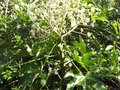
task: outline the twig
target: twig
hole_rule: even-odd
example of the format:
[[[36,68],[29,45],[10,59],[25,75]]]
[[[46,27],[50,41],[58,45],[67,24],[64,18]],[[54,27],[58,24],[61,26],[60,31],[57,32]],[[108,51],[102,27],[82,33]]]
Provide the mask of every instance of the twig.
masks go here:
[[[75,30],[78,26],[77,25],[73,27],[73,28],[63,35],[62,34],[62,38],[66,36]]]
[[[14,83],[18,82],[18,80],[15,80],[11,82],[4,86],[3,88],[7,88],[5,87],[9,86]]]

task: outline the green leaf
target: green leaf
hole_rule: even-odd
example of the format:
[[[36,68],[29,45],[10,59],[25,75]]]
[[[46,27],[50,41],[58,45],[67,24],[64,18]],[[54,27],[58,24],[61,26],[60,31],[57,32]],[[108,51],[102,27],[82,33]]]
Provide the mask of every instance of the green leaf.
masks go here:
[[[115,21],[111,22],[111,24],[113,27],[117,35],[119,33],[118,29],[119,23],[118,21]]]
[[[91,67],[95,62],[95,60],[93,60],[89,59],[93,56],[94,56],[94,52],[92,51],[90,52],[89,52],[83,55],[83,58],[81,59],[85,66],[87,67]]]
[[[72,70],[70,70],[70,71],[66,73],[65,78],[72,77],[74,78],[71,80],[70,81],[67,85],[66,90],[73,90],[76,85],[81,85],[84,89],[86,85],[86,81],[84,80],[86,80],[85,76],[82,76],[84,75],[77,73],[75,73],[73,72],[77,70],[74,69]]]
[[[109,22],[107,18],[105,16],[99,15],[101,16],[96,15],[92,15],[92,19],[99,20],[97,21],[102,21],[105,22],[103,21]]]
[[[86,52],[86,45],[83,39],[80,37],[79,40],[79,42],[76,41],[73,43],[76,50],[80,51],[80,52],[83,56]]]
[[[79,63],[83,68],[85,68],[86,71],[88,71],[88,70],[85,65],[85,63],[80,59],[83,58],[77,55],[79,55],[78,51],[74,51],[72,55],[75,61]]]
[[[26,13],[22,13],[22,11],[16,10],[15,9],[16,14],[24,21],[22,22],[28,22],[29,18],[29,17]]]
[[[82,37],[79,38],[80,44],[80,51],[82,54],[82,55],[86,53],[86,45],[83,39],[82,38]]]

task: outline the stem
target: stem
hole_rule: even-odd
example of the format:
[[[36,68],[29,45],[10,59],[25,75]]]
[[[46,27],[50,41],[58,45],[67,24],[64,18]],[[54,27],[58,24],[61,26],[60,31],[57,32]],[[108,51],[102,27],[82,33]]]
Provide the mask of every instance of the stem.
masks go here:
[[[63,87],[65,73],[65,69],[64,64],[65,57],[64,54],[65,56],[65,51],[62,49],[64,48],[63,43],[63,39],[61,37],[60,41],[61,40],[60,42],[62,43],[58,44],[58,46],[60,50],[59,49],[60,53],[60,72],[59,73],[60,77],[60,81],[59,90],[64,90],[64,85]]]

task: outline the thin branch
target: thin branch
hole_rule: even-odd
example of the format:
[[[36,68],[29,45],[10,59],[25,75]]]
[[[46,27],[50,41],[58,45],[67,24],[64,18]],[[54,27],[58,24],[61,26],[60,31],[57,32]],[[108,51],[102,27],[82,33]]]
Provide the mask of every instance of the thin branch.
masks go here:
[[[69,34],[75,30],[78,26],[77,25],[73,27],[73,28],[63,35],[62,34],[62,39]]]
[[[4,86],[2,87],[6,88],[8,86],[12,85],[14,83],[18,82],[18,80],[15,80],[11,82]]]

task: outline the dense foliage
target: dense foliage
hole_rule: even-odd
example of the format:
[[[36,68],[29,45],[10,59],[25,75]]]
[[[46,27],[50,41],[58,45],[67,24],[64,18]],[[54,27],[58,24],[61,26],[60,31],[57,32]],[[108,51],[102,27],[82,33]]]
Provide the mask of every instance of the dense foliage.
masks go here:
[[[120,15],[119,0],[1,0],[0,3],[0,90],[119,90],[120,88],[120,34]]]

